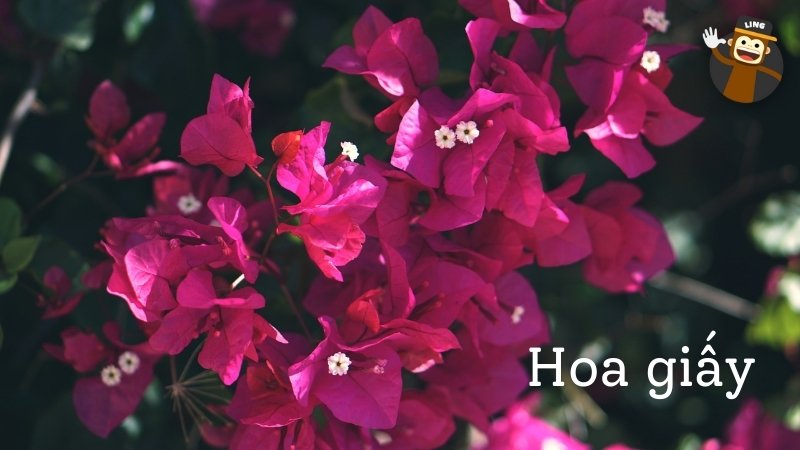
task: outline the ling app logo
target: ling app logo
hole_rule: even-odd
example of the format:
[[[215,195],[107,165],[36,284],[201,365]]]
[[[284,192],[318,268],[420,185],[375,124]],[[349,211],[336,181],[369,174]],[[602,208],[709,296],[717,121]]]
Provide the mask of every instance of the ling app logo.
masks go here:
[[[751,103],[759,101],[770,95],[777,87],[782,78],[783,60],[770,22],[749,17],[740,17],[734,30],[723,39],[718,38],[717,29],[709,27],[703,32],[703,39],[706,46],[713,50],[710,60],[710,72],[713,83],[726,98],[739,103]]]

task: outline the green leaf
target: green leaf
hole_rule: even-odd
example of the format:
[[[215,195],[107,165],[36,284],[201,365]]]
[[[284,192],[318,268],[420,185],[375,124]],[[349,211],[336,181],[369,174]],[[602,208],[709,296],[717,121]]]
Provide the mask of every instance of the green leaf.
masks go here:
[[[67,47],[77,50],[86,50],[92,45],[94,34],[94,18],[104,0],[20,0],[19,5],[19,12],[22,17],[34,31],[53,40],[61,42]]]
[[[800,55],[800,11],[794,11],[790,13],[783,15],[779,22],[779,26],[780,34],[784,48],[786,48],[791,55],[796,56]]]
[[[750,226],[750,232],[755,242],[762,251],[774,256],[790,256],[800,253],[800,192],[791,191],[775,194],[769,197],[760,207]]]
[[[5,197],[0,197],[0,248],[4,247],[6,243],[16,238],[20,235],[22,223],[22,213],[20,209],[12,199]]]
[[[800,314],[794,311],[784,298],[780,297],[766,301],[760,314],[753,323],[751,323],[747,330],[747,336],[748,340],[754,343],[767,345],[778,348],[782,348],[785,346],[800,343]]]
[[[146,27],[151,23],[154,16],[155,6],[153,0],[134,0],[128,2],[125,8],[127,12],[124,20],[123,29],[127,42],[132,43],[137,41]]]
[[[31,263],[41,240],[39,236],[32,236],[28,237],[23,237],[12,240],[2,249],[2,258],[6,271],[10,273],[17,273],[24,269]]]
[[[0,273],[0,295],[4,294],[12,289],[16,283],[17,279],[17,274],[6,274]]]

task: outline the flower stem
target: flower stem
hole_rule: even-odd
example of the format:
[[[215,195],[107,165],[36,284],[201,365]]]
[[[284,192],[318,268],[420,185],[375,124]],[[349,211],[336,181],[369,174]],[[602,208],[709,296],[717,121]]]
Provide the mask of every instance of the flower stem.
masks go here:
[[[262,182],[265,186],[268,194],[269,200],[272,208],[276,229],[280,223],[279,218],[277,205],[275,196],[271,185],[271,181],[272,177],[275,173],[277,166],[277,161],[270,169],[266,178],[255,168],[251,166],[247,166]]]
[[[289,290],[287,285],[283,279],[279,279],[280,288],[294,314],[296,317],[301,327],[304,334],[309,341],[313,341],[312,336],[302,316],[300,311],[295,303],[294,299]]]
[[[63,182],[58,186],[46,197],[31,209],[32,210],[28,213],[25,223],[30,223],[31,219],[45,207],[57,198],[72,186],[93,175],[94,170],[99,162],[100,156],[97,153],[85,170],[79,174]]]

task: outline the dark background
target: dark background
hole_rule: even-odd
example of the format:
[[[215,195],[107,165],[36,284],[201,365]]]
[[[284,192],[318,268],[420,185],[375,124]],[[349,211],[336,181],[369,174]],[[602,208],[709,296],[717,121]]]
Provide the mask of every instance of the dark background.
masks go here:
[[[134,119],[157,109],[169,114],[161,142],[164,158],[176,158],[180,133],[188,120],[204,112],[211,75],[216,72],[240,84],[251,75],[254,135],[260,153],[269,152],[268,141],[280,131],[312,127],[323,119],[334,122],[330,142],[356,141],[361,151],[384,157],[391,152],[380,133],[366,121],[387,103],[357,77],[343,77],[320,67],[326,56],[341,43],[349,43],[352,24],[369,3],[365,1],[295,1],[297,23],[282,51],[274,58],[248,52],[233,31],[208,31],[195,22],[186,1],[156,0],[153,18],[134,42],[127,41],[121,31],[127,12],[142,1],[107,1],[101,5],[94,24],[94,43],[86,52],[60,51],[54,59],[48,41],[26,30],[25,46],[0,49],[0,116],[5,117],[24,87],[35,60],[48,60],[37,104],[20,129],[0,194],[14,198],[27,212],[62,182],[85,169],[92,158],[84,119],[91,91],[106,77],[127,91]],[[800,5],[793,1],[727,2],[679,0],[668,2],[669,34],[656,39],[699,45],[670,63],[676,77],[666,92],[677,107],[706,119],[698,129],[673,147],[653,150],[658,167],[634,181],[646,192],[642,206],[664,220],[678,245],[679,260],[673,271],[753,302],[761,297],[769,269],[786,261],[760,253],[748,235],[748,225],[757,207],[770,193],[799,188],[800,149],[797,140],[800,94]],[[547,390],[543,414],[597,447],[619,441],[644,449],[692,448],[698,439],[719,436],[743,399],[756,395],[780,415],[800,400],[795,353],[748,344],[745,338],[746,321],[709,307],[687,294],[649,286],[644,295],[610,296],[579,282],[579,268],[528,271],[545,310],[553,317],[555,345],[566,347],[565,363],[587,349],[625,360],[630,387],[610,390],[597,383],[587,390],[601,415],[586,419],[576,412],[575,398],[559,390]],[[70,392],[75,374],[40,351],[41,342],[52,341],[71,319],[42,323],[34,303],[35,279],[24,280],[12,291],[0,297],[0,322],[5,336],[0,353],[0,444],[3,449],[182,448],[180,430],[159,385],[154,385],[143,403],[137,422],[115,432],[106,443],[86,433],[72,411]],[[701,34],[704,27],[717,26],[724,36],[741,13],[773,21],[784,60],[783,82],[769,98],[752,105],[730,103],[713,87],[708,70],[709,50],[702,46]],[[76,260],[97,262],[101,255],[92,249],[99,229],[110,216],[140,216],[151,199],[149,179],[117,182],[107,178],[93,178],[76,185],[31,220],[29,231],[58,238],[51,251]],[[676,388],[668,400],[654,401],[647,395],[646,366],[653,357],[680,357],[680,346],[690,345],[694,362],[711,329],[718,331],[712,343],[719,357],[757,358],[739,399],[727,401],[724,388]],[[440,56],[447,91],[463,93],[471,59],[463,28],[471,17],[452,0],[371,1],[395,21],[411,16],[420,17]],[[582,137],[574,138],[572,150],[542,168],[548,187],[577,172],[588,171],[588,188],[625,176]],[[562,99],[562,121],[571,129],[583,110],[559,69],[570,58],[561,49],[552,80]],[[342,104],[342,97],[353,100],[360,110]],[[93,302],[113,302],[99,294],[88,301]]]

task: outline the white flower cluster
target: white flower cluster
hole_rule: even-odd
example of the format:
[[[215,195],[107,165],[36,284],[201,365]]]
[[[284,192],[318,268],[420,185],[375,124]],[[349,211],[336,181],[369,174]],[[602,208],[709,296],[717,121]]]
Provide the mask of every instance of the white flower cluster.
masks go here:
[[[118,365],[111,364],[104,367],[100,373],[101,381],[107,386],[112,387],[121,383],[123,374],[132,375],[138,370],[141,364],[141,360],[136,353],[130,351],[126,351],[119,356],[117,361]]]
[[[457,141],[470,145],[473,144],[480,134],[480,132],[475,121],[461,121],[456,126],[456,131],[443,124],[439,129],[434,132],[436,146],[442,149],[451,149],[455,146]]]

